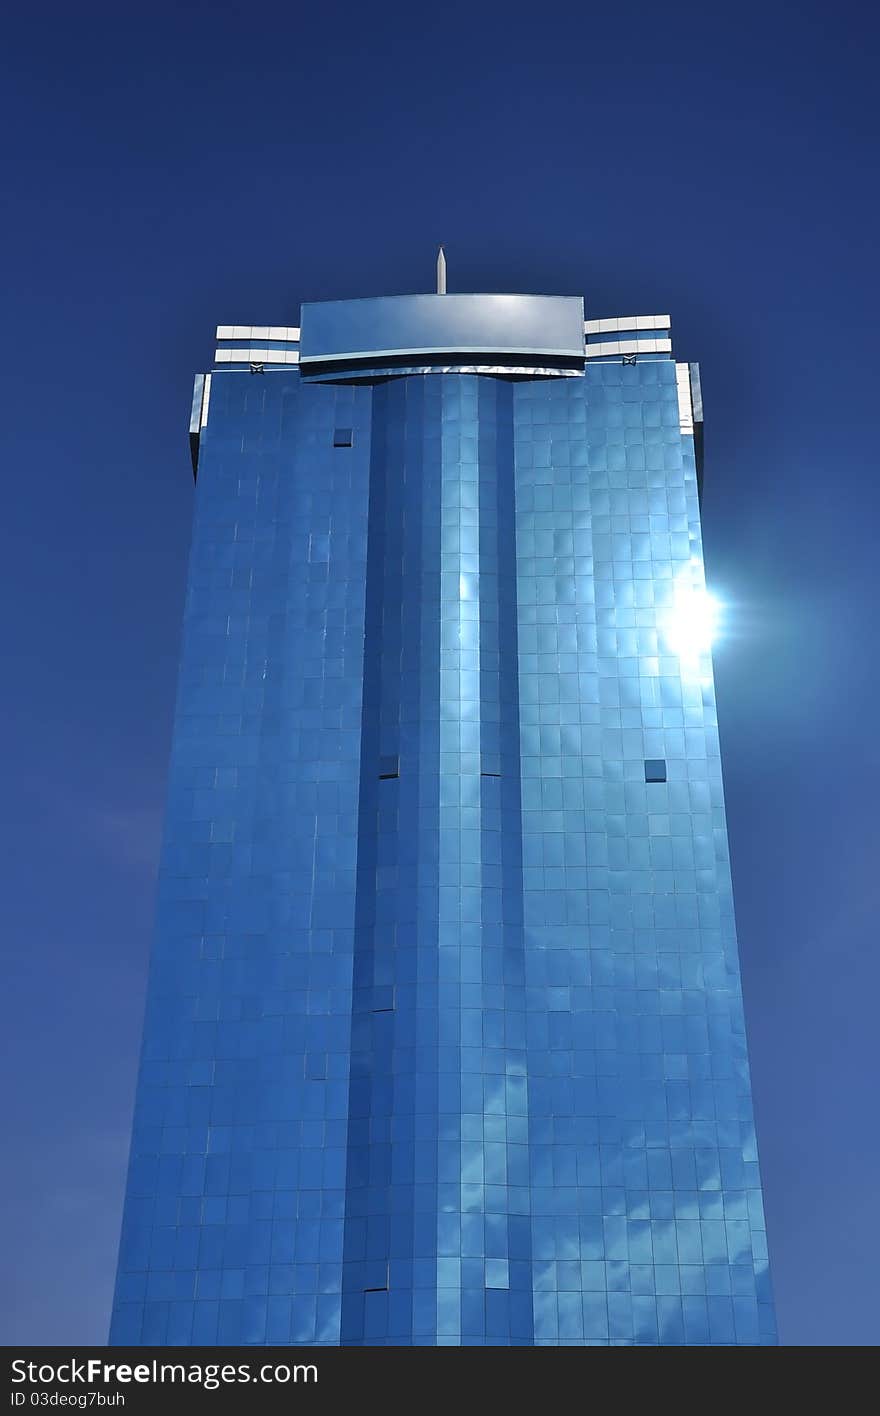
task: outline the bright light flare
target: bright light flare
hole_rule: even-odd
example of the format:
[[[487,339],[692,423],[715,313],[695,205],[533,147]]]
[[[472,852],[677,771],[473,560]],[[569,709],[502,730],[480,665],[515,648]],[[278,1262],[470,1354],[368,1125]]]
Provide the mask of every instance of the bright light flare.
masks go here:
[[[693,661],[710,652],[718,633],[721,607],[717,599],[708,592],[692,570],[688,569],[677,576],[673,588],[673,602],[662,618],[660,628],[668,650],[685,661]]]

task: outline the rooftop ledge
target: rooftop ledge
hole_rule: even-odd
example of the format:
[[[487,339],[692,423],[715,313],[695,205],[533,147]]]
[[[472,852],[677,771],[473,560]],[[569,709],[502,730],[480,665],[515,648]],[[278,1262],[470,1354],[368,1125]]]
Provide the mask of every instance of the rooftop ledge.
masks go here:
[[[365,361],[496,355],[506,361],[512,356],[578,363],[582,369],[585,355],[584,310],[581,296],[470,294],[422,294],[304,303],[301,316],[300,369],[317,373],[329,365],[358,364]]]

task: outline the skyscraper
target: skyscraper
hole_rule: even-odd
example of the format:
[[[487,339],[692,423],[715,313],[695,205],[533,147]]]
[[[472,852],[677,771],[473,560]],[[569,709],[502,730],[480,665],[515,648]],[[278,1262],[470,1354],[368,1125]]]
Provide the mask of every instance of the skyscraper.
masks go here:
[[[775,1342],[735,937],[699,519],[702,414],[697,365],[674,362],[667,315],[585,320],[580,297],[435,294],[304,304],[299,327],[220,326],[213,371],[197,377],[190,430],[197,495],[157,919],[111,1341],[150,1344],[502,1345],[747,1344]]]

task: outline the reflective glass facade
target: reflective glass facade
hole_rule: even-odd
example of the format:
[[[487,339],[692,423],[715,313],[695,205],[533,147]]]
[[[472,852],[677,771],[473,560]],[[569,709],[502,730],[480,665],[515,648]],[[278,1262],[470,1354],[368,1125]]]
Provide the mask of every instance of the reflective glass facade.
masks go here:
[[[348,368],[291,366],[299,330],[231,327],[223,367],[198,384],[192,435],[198,458],[196,509],[156,930],[111,1341],[119,1344],[488,1345],[755,1344],[775,1341],[739,979],[711,664],[708,651],[690,374],[664,348],[615,354],[613,339],[530,373],[558,338],[517,351],[482,339],[479,296],[470,346],[432,354],[429,372],[408,372],[419,328],[382,339]]]

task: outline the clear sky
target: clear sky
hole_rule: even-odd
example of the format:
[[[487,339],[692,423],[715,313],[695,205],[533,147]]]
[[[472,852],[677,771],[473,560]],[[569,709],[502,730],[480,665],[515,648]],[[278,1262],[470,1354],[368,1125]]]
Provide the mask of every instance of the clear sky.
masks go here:
[[[217,322],[295,324],[300,300],[431,290],[437,242],[446,243],[450,289],[584,293],[589,316],[671,312],[678,358],[700,360],[706,413],[705,538],[710,586],[727,607],[716,666],[743,974],[781,1340],[790,1344],[880,1342],[877,1107],[880,875],[877,625],[877,85],[878,10],[853,3],[493,3],[234,3],[46,3],[9,9],[3,27],[2,415],[2,572],[2,970],[3,1130],[0,1342],[101,1343],[106,1338],[144,992],[192,505],[187,431],[193,372],[209,367]]]

